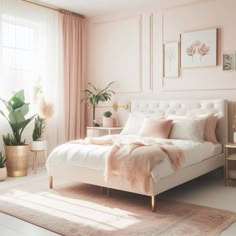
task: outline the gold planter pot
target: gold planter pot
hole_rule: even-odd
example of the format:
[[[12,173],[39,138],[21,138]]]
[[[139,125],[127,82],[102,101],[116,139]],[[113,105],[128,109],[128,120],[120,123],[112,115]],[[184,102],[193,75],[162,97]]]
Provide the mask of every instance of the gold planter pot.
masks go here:
[[[5,153],[7,158],[6,162],[7,172],[9,177],[17,177],[26,176],[28,171],[29,151],[29,145],[25,145],[21,146],[5,146]]]

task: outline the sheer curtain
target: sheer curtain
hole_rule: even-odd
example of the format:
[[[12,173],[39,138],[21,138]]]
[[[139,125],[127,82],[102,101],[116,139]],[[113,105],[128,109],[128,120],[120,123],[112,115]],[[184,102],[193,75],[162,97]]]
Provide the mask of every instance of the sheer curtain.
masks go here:
[[[61,58],[60,52],[62,49],[61,45],[60,18],[57,12],[30,4],[19,0],[0,0],[0,90],[0,97],[5,98],[9,98],[13,91],[24,89],[27,102],[31,103],[30,111],[33,115],[36,109],[33,99],[33,93],[34,87],[37,82],[41,84],[44,95],[47,101],[53,103],[54,107],[54,116],[47,121],[45,133],[48,143],[49,151],[58,144],[64,141],[64,120],[63,111],[64,103],[62,79],[62,70],[60,58]],[[0,116],[0,135],[10,130],[6,121]],[[24,135],[28,143],[31,139],[33,127],[33,121],[25,130]],[[2,140],[0,136],[0,141],[2,146]],[[0,104],[1,108],[4,107]]]

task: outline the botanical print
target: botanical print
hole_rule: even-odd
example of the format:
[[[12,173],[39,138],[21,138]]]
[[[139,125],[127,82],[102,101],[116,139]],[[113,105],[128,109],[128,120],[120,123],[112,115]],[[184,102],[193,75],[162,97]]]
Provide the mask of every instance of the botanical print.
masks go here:
[[[194,56],[197,54],[201,55],[200,56],[200,62],[202,59],[202,57],[210,53],[210,47],[205,45],[205,43],[203,43],[199,40],[197,40],[191,44],[190,47],[189,46],[186,50],[186,53],[187,55],[192,57],[192,61],[194,64]]]
[[[213,29],[192,32],[186,33],[181,34],[181,67],[186,68],[196,67],[211,66],[216,66],[217,48],[217,28]]]
[[[223,53],[223,70],[226,71],[231,71],[235,70],[235,52],[230,52],[228,53]]]
[[[171,43],[166,43],[164,46],[164,76],[167,78],[174,77],[178,77],[179,67],[179,46],[178,42],[169,42]]]

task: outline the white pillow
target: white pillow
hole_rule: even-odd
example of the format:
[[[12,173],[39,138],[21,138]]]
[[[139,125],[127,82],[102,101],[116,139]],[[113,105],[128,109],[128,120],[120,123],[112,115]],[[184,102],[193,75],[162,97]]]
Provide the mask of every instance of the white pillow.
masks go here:
[[[205,119],[204,136],[204,140],[207,141],[211,142],[215,144],[218,143],[216,136],[216,133],[215,133],[217,122],[219,115],[218,113],[207,113],[203,114],[193,115],[184,116],[170,115],[165,118],[174,120],[185,119],[195,119],[193,120]]]
[[[174,119],[169,137],[171,139],[180,139],[191,140],[197,142],[204,142],[204,131],[206,119],[198,119],[184,118],[180,118],[178,119]],[[171,118],[172,120],[172,116],[170,116]]]
[[[120,134],[123,135],[137,135],[144,119],[145,118],[145,114],[143,113],[129,113],[129,116],[124,128]]]

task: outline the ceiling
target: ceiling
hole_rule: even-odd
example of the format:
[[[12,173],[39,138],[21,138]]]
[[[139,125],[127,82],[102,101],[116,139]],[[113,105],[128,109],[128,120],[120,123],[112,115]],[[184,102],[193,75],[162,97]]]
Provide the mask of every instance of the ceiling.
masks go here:
[[[150,4],[158,2],[160,2],[160,0],[34,0],[34,2],[45,4],[59,8],[60,8],[81,14],[87,16],[92,16],[104,14],[112,11],[119,10],[127,9],[129,8],[141,6],[145,4]]]

